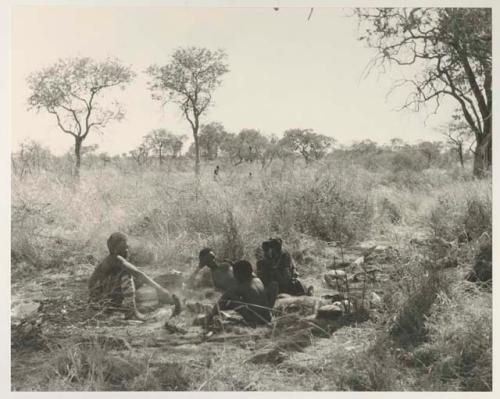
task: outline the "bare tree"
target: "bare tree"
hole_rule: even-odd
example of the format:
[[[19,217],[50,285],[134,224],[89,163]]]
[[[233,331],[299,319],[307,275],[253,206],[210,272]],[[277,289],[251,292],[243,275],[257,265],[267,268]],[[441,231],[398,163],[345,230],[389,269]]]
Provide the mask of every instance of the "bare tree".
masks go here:
[[[198,133],[200,126],[200,117],[205,112],[212,102],[213,91],[221,84],[221,77],[229,71],[226,62],[226,53],[222,50],[212,51],[206,48],[188,47],[175,50],[169,64],[160,67],[155,65],[149,67],[147,72],[152,78],[149,84],[153,99],[161,101],[165,104],[171,101],[179,106],[184,116],[191,126],[195,147],[195,174],[199,174],[200,167]]]
[[[106,126],[113,120],[121,120],[124,116],[124,111],[120,104],[116,102],[106,103],[98,101],[102,91],[114,87],[124,89],[125,85],[133,79],[134,75],[130,68],[121,64],[118,60],[108,59],[99,63],[85,56],[85,58],[75,58],[61,59],[54,64],[30,75],[27,79],[31,93],[32,93],[28,100],[29,108],[38,111],[42,108],[56,117],[58,126],[62,132],[72,136],[75,142],[74,151],[76,160],[74,172],[79,177],[82,144],[92,130],[98,130]]]
[[[148,148],[158,155],[159,163],[161,166],[163,163],[163,158],[167,144],[169,132],[165,129],[155,129],[144,137],[144,146]]]
[[[462,115],[456,113],[452,116],[452,120],[447,126],[440,129],[441,133],[447,138],[447,142],[452,146],[456,152],[460,162],[462,168],[464,168],[464,146],[468,143],[473,144],[470,139],[473,139],[474,135],[469,126],[463,119]]]
[[[492,120],[492,20],[491,9],[485,8],[374,8],[356,10],[364,35],[360,37],[371,47],[377,49],[377,55],[372,61],[369,68],[393,63],[402,66],[412,65],[418,66],[420,71],[411,79],[404,79],[396,82],[393,88],[410,87],[410,93],[402,107],[419,110],[422,104],[433,101],[438,108],[443,97],[448,97],[457,101],[465,120],[475,135],[476,143],[473,172],[475,176],[482,177],[491,166]]]

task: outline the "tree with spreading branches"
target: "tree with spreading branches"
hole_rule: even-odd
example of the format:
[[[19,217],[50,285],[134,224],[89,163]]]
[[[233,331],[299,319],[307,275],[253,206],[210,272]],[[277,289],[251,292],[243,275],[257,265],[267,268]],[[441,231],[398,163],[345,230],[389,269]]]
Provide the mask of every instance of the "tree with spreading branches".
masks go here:
[[[129,67],[114,59],[109,59],[99,62],[87,57],[82,58],[73,58],[61,59],[52,65],[29,75],[27,80],[31,94],[28,100],[29,108],[38,111],[42,109],[55,116],[58,126],[62,132],[73,137],[74,141],[75,166],[74,171],[75,175],[79,176],[81,160],[82,144],[92,130],[102,131],[113,120],[122,120],[124,116],[124,110],[118,102],[102,102],[102,92],[115,87],[123,89],[134,78],[134,74]]]
[[[325,156],[328,150],[335,142],[333,138],[316,133],[311,129],[297,129],[289,129],[285,131],[283,137],[280,141],[280,144],[284,147],[290,149],[291,151],[302,155],[307,165],[309,165],[312,161],[320,159]]]
[[[160,101],[164,104],[171,102],[179,106],[184,116],[190,125],[192,130],[195,148],[195,173],[199,176],[200,166],[200,153],[198,132],[200,127],[200,118],[212,103],[212,96],[214,91],[221,83],[221,77],[229,71],[226,61],[227,55],[222,49],[213,51],[205,48],[189,47],[175,50],[168,65],[162,66],[151,65],[146,71],[151,77],[149,84],[153,99]]]
[[[144,146],[151,150],[158,156],[159,164],[162,165],[165,156],[168,152],[173,158],[177,157],[182,149],[183,143],[186,138],[185,136],[178,136],[169,131],[165,129],[161,128],[152,130],[149,134],[144,137]]]
[[[224,127],[221,123],[217,122],[212,122],[201,126],[199,137],[199,143],[202,156],[205,160],[214,160],[218,158],[221,147],[221,145],[225,139],[227,133]]]
[[[456,101],[466,122],[474,134],[476,143],[473,172],[476,177],[483,177],[491,167],[492,157],[492,16],[490,8],[370,8],[356,10],[363,33],[360,39],[365,41],[371,47],[377,50],[377,54],[370,64],[368,69],[392,64],[417,67],[419,71],[410,79],[403,79],[395,82],[393,89],[406,87],[411,90],[402,107],[417,110],[425,103],[434,102],[437,110],[442,99],[447,97]]]

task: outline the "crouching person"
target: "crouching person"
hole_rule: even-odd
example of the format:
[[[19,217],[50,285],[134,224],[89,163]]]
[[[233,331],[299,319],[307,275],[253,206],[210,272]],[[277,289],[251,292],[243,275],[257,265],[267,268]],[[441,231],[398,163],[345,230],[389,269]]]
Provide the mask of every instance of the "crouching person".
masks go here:
[[[257,275],[262,281],[267,288],[270,283],[277,283],[279,288],[279,293],[288,294],[294,296],[306,295],[313,296],[313,287],[311,286],[306,289],[298,278],[298,274],[296,270],[295,264],[289,252],[282,248],[282,240],[279,238],[272,238],[262,243],[263,258],[259,259],[257,263]]]
[[[245,323],[253,328],[259,325],[264,325],[270,322],[272,317],[272,311],[278,292],[278,284],[270,284],[266,290],[260,279],[254,276],[251,264],[245,260],[240,260],[233,265],[233,271],[236,285],[226,291],[215,305],[207,316],[205,321],[206,325],[210,325],[214,317],[220,314],[220,310],[233,310],[243,317]]]
[[[129,249],[126,235],[116,232],[108,238],[107,243],[109,254],[96,268],[92,274],[88,282],[89,294],[89,301],[92,305],[107,311],[120,311],[124,313],[126,319],[134,319],[145,320],[145,316],[137,310],[135,293],[138,286],[142,285],[139,278],[133,276],[131,271],[124,267],[118,256],[120,256],[126,259],[129,254]]]

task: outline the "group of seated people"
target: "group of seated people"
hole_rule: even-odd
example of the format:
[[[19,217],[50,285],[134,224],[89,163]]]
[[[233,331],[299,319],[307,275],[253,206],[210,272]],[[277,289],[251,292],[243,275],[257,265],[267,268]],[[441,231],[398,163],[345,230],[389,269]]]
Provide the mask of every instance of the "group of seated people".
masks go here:
[[[272,317],[272,310],[278,295],[283,293],[296,296],[303,295],[312,295],[312,287],[306,289],[299,280],[294,262],[289,252],[282,248],[282,240],[278,238],[272,238],[262,243],[262,256],[258,259],[255,273],[250,262],[246,260],[240,260],[231,264],[223,262],[218,263],[214,252],[209,248],[202,249],[199,254],[199,263],[198,267],[188,280],[193,281],[198,273],[205,267],[209,267],[212,282],[215,289],[223,291],[223,294],[205,318],[205,325],[210,325],[214,317],[219,315],[222,310],[234,310],[243,318],[243,322],[252,327],[269,323]],[[135,296],[136,289],[144,282],[130,270],[126,268],[124,263],[119,259],[128,257],[129,253],[127,238],[123,233],[113,233],[109,238],[107,243],[110,254],[97,266],[89,280],[90,302],[108,310],[115,310],[122,311],[126,318],[145,320],[145,316],[138,311]]]

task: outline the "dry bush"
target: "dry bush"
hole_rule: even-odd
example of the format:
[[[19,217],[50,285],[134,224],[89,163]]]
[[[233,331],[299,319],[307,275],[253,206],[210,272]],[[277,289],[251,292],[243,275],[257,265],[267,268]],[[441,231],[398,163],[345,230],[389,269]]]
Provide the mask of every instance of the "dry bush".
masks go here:
[[[373,216],[373,204],[370,198],[370,194],[373,184],[365,174],[358,176],[349,176],[345,174],[321,173],[311,174],[304,174],[293,181],[286,181],[272,189],[269,199],[271,230],[279,233],[295,231],[326,241],[337,241],[348,243],[363,239],[369,233]]]
[[[381,183],[382,184],[389,187],[394,187],[399,189],[412,191],[416,192],[421,191],[428,191],[429,187],[430,187],[429,183],[425,178],[422,172],[417,172],[409,170],[404,169],[393,172],[387,173],[382,180]]]
[[[244,244],[242,238],[240,234],[240,228],[239,228],[234,215],[229,209],[226,215],[226,222],[224,227],[223,240],[221,244],[221,249],[219,253],[221,257],[226,258],[231,260],[235,260],[243,258],[244,254]]]
[[[448,185],[445,189],[441,190],[436,203],[428,215],[428,225],[436,236],[451,240],[457,239],[460,236],[466,235],[473,240],[479,237],[482,233],[486,232],[491,235],[492,223],[492,209],[491,182],[486,180],[478,181],[457,184],[453,186]]]
[[[97,339],[88,344],[78,344],[61,349],[55,356],[47,372],[50,383],[65,390],[103,391],[108,390],[126,390],[128,382],[146,371],[147,366],[147,362],[135,359],[130,356],[124,357],[111,354],[108,349],[104,346]]]
[[[187,369],[187,365],[178,363],[170,363],[152,364],[150,356],[133,354],[132,352],[121,354],[112,351],[113,348],[95,337],[84,342],[61,348],[55,353],[45,373],[47,384],[46,389],[60,391],[187,391],[192,383],[192,376]]]
[[[162,363],[149,368],[144,372],[133,379],[128,385],[127,390],[132,391],[188,391],[192,382],[192,375],[188,370],[188,365],[174,362],[169,362],[165,363]]]
[[[400,207],[396,203],[389,199],[384,197],[381,201],[380,205],[382,217],[386,217],[391,224],[400,224],[402,221],[402,211]]]
[[[389,334],[399,345],[406,347],[420,345],[427,337],[427,329],[425,323],[426,318],[430,313],[433,305],[439,295],[448,290],[451,282],[450,278],[444,271],[434,267],[431,254],[426,249],[404,255],[402,259],[406,259],[406,263],[396,266],[391,275],[392,282],[389,286],[384,299],[390,322]]]
[[[339,241],[345,243],[350,243],[363,239],[370,230],[373,211],[371,202],[368,196],[361,191],[357,191],[355,187],[348,185],[346,181],[340,182],[338,180],[320,179],[311,187],[307,187],[296,205],[299,211],[298,218],[298,224],[303,232],[327,241]]]
[[[413,363],[422,370],[422,380],[427,386],[429,390],[445,390],[490,391],[492,387],[492,308],[491,295],[482,291],[473,285],[461,281],[454,285],[449,295],[441,295],[432,313],[426,320],[426,327],[428,331],[428,341],[412,353]]]
[[[390,333],[399,343],[405,346],[412,345],[417,345],[426,338],[427,332],[425,321],[431,310],[432,305],[441,291],[446,289],[446,280],[442,272],[438,271],[433,271],[422,277],[419,282],[412,282],[412,286],[407,286],[406,297],[404,301],[400,304],[400,308],[394,317],[394,323],[391,328]]]
[[[345,360],[340,371],[336,377],[335,375],[336,384],[340,390],[355,391],[393,391],[402,390],[402,373],[395,359],[391,355],[387,353],[379,355],[375,355],[369,351],[351,356]]]

